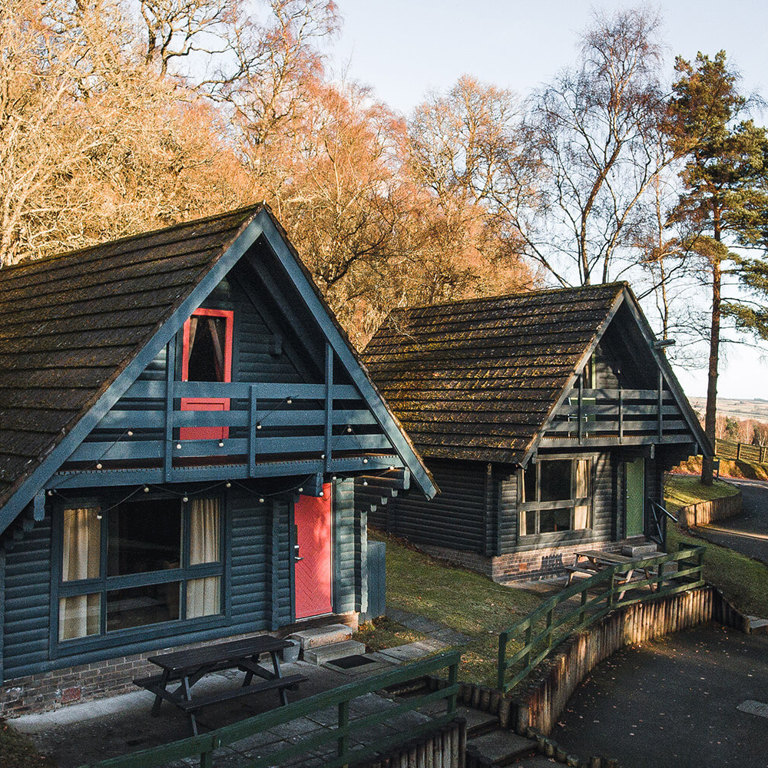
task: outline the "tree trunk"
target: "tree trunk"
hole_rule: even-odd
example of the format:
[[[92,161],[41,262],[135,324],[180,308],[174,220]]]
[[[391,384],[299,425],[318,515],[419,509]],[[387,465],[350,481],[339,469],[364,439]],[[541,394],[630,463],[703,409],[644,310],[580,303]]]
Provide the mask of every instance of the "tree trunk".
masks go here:
[[[705,433],[714,450],[715,439],[717,407],[716,403],[718,371],[721,310],[721,268],[717,255],[713,264],[712,305],[710,346],[709,355],[708,380],[705,422]],[[712,485],[714,464],[713,459],[703,455],[701,479],[703,485]]]

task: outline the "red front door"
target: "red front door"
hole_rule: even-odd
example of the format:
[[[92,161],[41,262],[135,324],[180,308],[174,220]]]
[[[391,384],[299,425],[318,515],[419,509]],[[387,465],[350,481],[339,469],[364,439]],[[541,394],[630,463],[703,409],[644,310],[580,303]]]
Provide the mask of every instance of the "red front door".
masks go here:
[[[332,548],[331,525],[331,505],[332,485],[324,484],[322,497],[300,496],[294,510],[294,518],[296,529],[297,558],[295,562],[295,600],[296,618],[300,619],[332,613]]]

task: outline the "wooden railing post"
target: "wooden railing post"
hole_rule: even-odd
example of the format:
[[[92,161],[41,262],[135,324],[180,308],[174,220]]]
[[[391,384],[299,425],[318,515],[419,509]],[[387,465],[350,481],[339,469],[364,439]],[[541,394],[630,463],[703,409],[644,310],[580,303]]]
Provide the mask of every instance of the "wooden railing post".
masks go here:
[[[325,438],[324,444],[325,448],[325,471],[329,472],[331,468],[332,448],[333,404],[333,351],[330,344],[326,342],[325,355]]]
[[[586,614],[586,605],[588,597],[588,593],[587,589],[583,589],[581,593],[580,599],[579,622],[579,627],[583,624]]]
[[[249,395],[249,420],[248,443],[248,453],[249,477],[254,477],[256,472],[256,442],[257,420],[256,416],[257,412],[257,402],[256,389],[257,385],[254,384],[250,386]]]
[[[497,688],[503,692],[505,689],[506,657],[506,652],[509,636],[507,632],[502,632],[499,636],[498,658],[497,667]]]
[[[623,417],[623,390],[619,388],[619,410],[618,414],[619,436],[619,441],[623,440],[623,430],[624,426]]]
[[[658,438],[661,439],[663,434],[663,382],[664,382],[662,370],[659,367],[658,376]]]
[[[174,407],[175,357],[175,337],[166,346],[166,365],[165,420],[165,442],[163,462],[163,472],[165,481],[170,482],[172,478],[173,454],[173,429]]]
[[[457,683],[458,677],[458,663],[454,663],[449,666],[449,670],[448,683],[449,687],[453,687]],[[455,692],[447,696],[447,714],[449,715],[453,714],[456,710],[457,696]]]
[[[547,648],[552,648],[552,637],[553,635],[552,628],[554,613],[554,607],[547,612],[546,619],[547,641]]]
[[[578,380],[578,441],[581,445],[583,441],[583,411],[582,407],[583,395],[583,374],[580,374]]]
[[[526,630],[525,637],[525,647],[527,652],[524,657],[524,662],[526,667],[530,664],[531,654],[531,644],[533,627],[531,622]]]
[[[348,735],[346,729],[349,724],[349,699],[338,703],[338,726],[340,730],[344,729],[337,741],[337,753],[339,757],[345,756],[348,748]]]

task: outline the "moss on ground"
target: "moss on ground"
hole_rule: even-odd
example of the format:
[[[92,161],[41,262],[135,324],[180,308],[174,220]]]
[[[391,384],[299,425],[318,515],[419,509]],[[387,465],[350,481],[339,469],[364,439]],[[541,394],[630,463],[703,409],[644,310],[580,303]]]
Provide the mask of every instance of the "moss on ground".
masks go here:
[[[39,754],[29,739],[15,730],[6,722],[0,719],[0,767],[5,768],[56,768],[56,763],[50,758]]]
[[[720,481],[714,481],[710,487],[702,484],[698,476],[670,475],[665,482],[665,505],[670,512],[674,513],[682,507],[693,503],[731,496],[740,492],[733,485]]]

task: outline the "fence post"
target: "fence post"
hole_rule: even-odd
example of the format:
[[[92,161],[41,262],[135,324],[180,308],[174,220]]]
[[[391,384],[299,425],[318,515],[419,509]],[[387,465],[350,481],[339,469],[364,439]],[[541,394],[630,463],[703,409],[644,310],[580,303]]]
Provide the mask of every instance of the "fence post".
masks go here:
[[[345,729],[349,723],[349,700],[338,703],[338,725],[339,729]],[[347,750],[348,744],[348,733],[344,730],[337,740],[337,752],[339,757],[344,756]]]
[[[497,686],[499,690],[504,691],[505,687],[506,657],[506,650],[508,642],[508,632],[502,632],[499,637],[498,659],[497,676]]]
[[[553,621],[554,607],[547,612],[546,620],[547,638],[547,648],[552,648],[552,627]]]
[[[586,604],[588,596],[587,590],[586,588],[582,590],[580,599],[581,605],[579,613],[579,626],[583,625],[585,619],[586,613]]]
[[[449,666],[448,686],[453,686],[457,683],[458,675],[458,663],[454,663]],[[457,696],[455,692],[447,698],[447,714],[450,715],[454,713],[456,709],[456,702]]]
[[[737,442],[736,456],[736,460],[741,460],[741,452],[742,444],[739,442]]]

